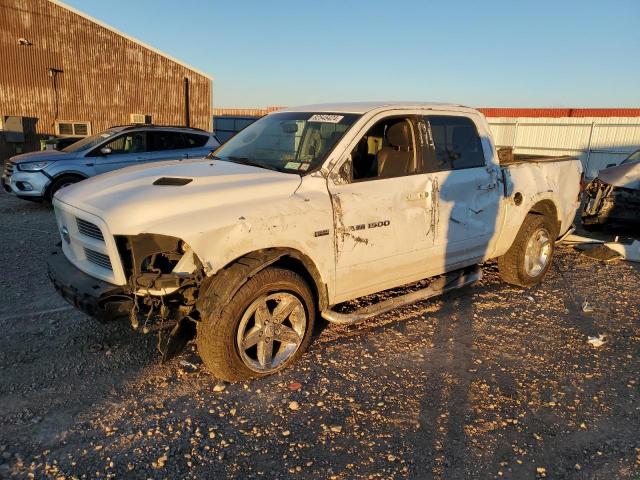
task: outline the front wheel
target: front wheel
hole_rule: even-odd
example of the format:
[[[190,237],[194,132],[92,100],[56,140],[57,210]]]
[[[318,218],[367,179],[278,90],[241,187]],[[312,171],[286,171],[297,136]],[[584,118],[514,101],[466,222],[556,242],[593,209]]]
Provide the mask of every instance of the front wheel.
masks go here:
[[[66,187],[83,180],[83,178],[73,175],[62,175],[54,180],[49,188],[47,193],[45,197],[48,202],[52,202],[54,196],[56,192]]]
[[[248,280],[222,309],[211,302],[204,301],[200,312],[201,320],[198,325],[196,341],[199,353],[208,369],[217,377],[229,381],[240,381],[274,373],[295,362],[304,352],[310,343],[316,312],[313,294],[304,279],[294,272],[269,266]]]
[[[498,258],[498,264],[501,277],[505,282],[524,287],[530,287],[539,283],[550,268],[554,252],[555,242],[555,229],[551,220],[544,215],[528,214],[525,219],[510,249],[502,256]]]

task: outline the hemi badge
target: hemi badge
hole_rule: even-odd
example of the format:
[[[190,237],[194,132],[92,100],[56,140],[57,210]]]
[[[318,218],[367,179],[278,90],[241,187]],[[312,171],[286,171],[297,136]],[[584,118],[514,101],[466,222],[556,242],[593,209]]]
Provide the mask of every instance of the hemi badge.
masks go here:
[[[321,230],[314,232],[314,237],[319,237],[329,235],[329,229],[323,229],[325,230]]]

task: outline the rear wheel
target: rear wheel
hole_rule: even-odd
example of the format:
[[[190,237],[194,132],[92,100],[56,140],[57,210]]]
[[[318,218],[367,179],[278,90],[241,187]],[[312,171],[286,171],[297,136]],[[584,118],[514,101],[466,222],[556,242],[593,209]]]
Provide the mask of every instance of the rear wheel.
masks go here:
[[[551,265],[555,244],[555,229],[553,223],[546,215],[529,214],[525,219],[511,247],[503,256],[498,258],[499,271],[502,279],[508,283],[524,287],[528,287],[538,284],[547,272]]]
[[[239,381],[272,374],[295,362],[304,352],[310,343],[315,317],[315,303],[310,288],[302,277],[294,272],[269,266],[249,279],[223,308],[206,301],[202,303],[196,341],[199,352],[206,366],[215,376],[228,381]]]

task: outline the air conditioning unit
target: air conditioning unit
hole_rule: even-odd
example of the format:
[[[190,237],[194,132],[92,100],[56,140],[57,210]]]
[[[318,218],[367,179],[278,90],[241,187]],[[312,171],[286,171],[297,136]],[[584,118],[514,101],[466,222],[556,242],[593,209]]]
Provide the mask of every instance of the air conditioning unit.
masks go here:
[[[130,115],[130,123],[135,124],[150,124],[151,122],[151,115],[141,114],[137,114],[133,113],[131,114]]]

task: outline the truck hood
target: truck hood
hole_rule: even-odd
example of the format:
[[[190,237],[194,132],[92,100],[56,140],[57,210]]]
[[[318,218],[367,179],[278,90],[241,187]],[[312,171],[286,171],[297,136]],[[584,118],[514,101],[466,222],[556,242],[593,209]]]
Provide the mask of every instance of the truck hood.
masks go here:
[[[640,162],[632,162],[634,163],[623,164],[598,171],[598,178],[604,182],[614,186],[632,189],[640,189]]]
[[[76,158],[77,154],[76,153],[66,152],[54,150],[48,150],[46,151],[39,151],[22,154],[11,157],[11,162],[16,163],[20,163],[34,161],[56,161],[64,159]]]
[[[176,160],[129,167],[88,179],[60,190],[56,195],[57,200],[101,217],[109,226],[112,234],[135,234],[153,231],[154,226],[171,224],[173,218],[182,220],[187,214],[198,212],[223,212],[231,206],[242,204],[260,205],[280,197],[293,194],[302,181],[299,175],[274,171],[230,162],[204,159],[192,160]]]

